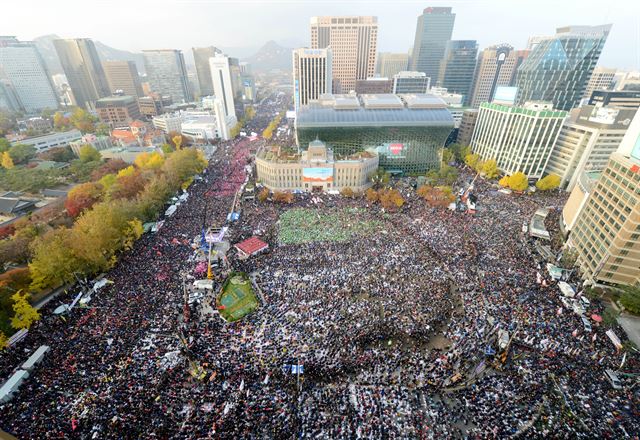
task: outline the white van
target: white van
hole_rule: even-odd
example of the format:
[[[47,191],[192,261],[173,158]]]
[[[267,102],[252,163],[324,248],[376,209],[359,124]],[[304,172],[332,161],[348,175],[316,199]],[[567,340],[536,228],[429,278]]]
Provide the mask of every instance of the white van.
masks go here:
[[[193,282],[193,287],[197,289],[200,289],[213,290],[213,280],[205,279],[201,280],[197,280]]]
[[[604,374],[607,381],[611,384],[612,388],[618,390],[622,389],[622,384],[619,379],[617,375],[613,370],[607,369],[606,369]]]

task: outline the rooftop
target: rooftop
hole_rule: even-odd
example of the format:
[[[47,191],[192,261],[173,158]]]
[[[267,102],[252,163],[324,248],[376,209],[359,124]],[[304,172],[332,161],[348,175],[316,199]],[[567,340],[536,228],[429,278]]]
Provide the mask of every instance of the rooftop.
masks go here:
[[[387,94],[362,95],[362,104],[356,95],[322,95],[320,99],[311,102],[306,106],[302,106],[297,113],[297,127],[356,126],[390,127],[403,126],[453,126],[453,118],[444,101],[433,95],[422,94],[398,96]]]
[[[236,244],[235,247],[242,252],[247,255],[251,255],[267,248],[268,248],[268,244],[258,238],[258,237],[254,236],[241,242]]]

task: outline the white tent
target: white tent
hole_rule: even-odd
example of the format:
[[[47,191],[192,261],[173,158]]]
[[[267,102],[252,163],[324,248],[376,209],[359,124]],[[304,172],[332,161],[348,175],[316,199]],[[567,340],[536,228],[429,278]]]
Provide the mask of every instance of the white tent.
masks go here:
[[[563,295],[571,298],[575,297],[575,291],[568,283],[561,281],[557,284],[560,290]]]

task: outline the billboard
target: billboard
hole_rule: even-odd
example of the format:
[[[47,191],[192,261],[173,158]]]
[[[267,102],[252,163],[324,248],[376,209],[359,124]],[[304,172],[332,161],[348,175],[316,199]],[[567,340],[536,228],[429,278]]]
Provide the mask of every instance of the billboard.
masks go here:
[[[404,144],[400,143],[391,143],[393,144],[389,144],[389,150],[391,154],[391,155],[396,156],[400,155],[403,152],[404,148]]]
[[[588,120],[592,122],[611,125],[614,124],[619,113],[619,109],[615,108],[598,107],[594,107]]]
[[[303,168],[303,182],[333,182],[333,168]]]
[[[515,101],[518,89],[517,87],[497,86],[494,94],[493,101],[499,104],[513,104]]]

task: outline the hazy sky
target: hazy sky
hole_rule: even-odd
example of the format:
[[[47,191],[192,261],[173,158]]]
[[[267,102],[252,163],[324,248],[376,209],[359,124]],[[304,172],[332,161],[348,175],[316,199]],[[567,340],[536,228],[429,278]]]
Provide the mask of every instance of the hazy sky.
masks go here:
[[[137,51],[142,49],[175,48],[186,50],[194,46],[218,45],[224,47],[258,47],[270,39],[288,47],[309,44],[309,17],[316,15],[376,15],[379,23],[379,50],[405,52],[413,43],[417,17],[426,6],[451,6],[456,14],[453,39],[477,39],[481,49],[492,44],[506,42],[523,49],[529,36],[554,34],[556,27],[570,24],[591,25],[613,23],[613,28],[602,53],[600,65],[621,68],[640,70],[640,0],[454,0],[437,2],[408,0],[326,0],[322,1],[300,0],[54,0],[0,0],[0,33],[26,40],[45,34],[54,33],[64,37],[90,37],[116,48]]]

